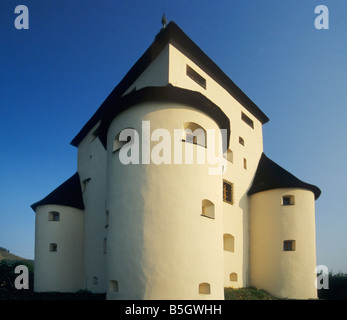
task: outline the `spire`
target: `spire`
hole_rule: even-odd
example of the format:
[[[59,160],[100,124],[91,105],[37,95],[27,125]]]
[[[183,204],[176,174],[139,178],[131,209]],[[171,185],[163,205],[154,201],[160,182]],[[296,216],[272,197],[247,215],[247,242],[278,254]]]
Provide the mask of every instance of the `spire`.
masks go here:
[[[162,26],[163,24],[163,29],[166,28],[167,22],[167,20],[165,16],[165,14],[164,12],[161,20]]]

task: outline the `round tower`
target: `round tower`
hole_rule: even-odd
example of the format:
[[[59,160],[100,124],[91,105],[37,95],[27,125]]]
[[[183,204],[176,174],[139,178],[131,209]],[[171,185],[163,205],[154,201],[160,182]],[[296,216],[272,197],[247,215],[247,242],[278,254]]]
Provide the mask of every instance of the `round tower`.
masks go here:
[[[317,187],[302,182],[263,155],[259,163],[258,169],[250,193],[250,282],[252,286],[263,288],[275,296],[282,298],[304,299],[317,298],[317,290],[315,286],[316,248],[315,225],[315,200],[320,196],[320,191]]]
[[[83,211],[76,208],[58,205],[41,205],[36,208],[35,237],[35,263],[34,290],[38,292],[50,291],[69,292],[75,292],[83,288]]]
[[[53,291],[66,292],[74,292],[84,288],[83,276],[84,228],[84,208],[79,177],[78,173],[76,173],[42,200],[32,205],[32,209],[36,212],[35,225],[35,257],[34,280],[34,290],[37,292]]]
[[[187,90],[170,87],[162,88],[146,88],[134,93],[119,105],[121,109],[124,103],[128,107],[108,124],[102,124],[101,132],[107,132],[108,173],[107,190],[107,207],[109,219],[107,234],[108,299],[224,299],[223,280],[223,233],[221,200],[222,196],[222,176],[209,174],[210,169],[218,166],[207,161],[197,161],[197,155],[205,153],[219,143],[219,133],[225,119],[222,113],[216,109],[214,118],[204,111],[204,107],[212,109],[217,106],[208,103],[207,99],[201,95]],[[125,143],[131,144],[132,157],[137,148],[137,141],[139,146],[139,159],[132,158],[134,163],[125,164],[120,160],[122,149]],[[130,142],[121,142],[120,132],[128,127],[136,130]],[[216,136],[214,141],[204,138],[207,129],[215,129]],[[186,156],[192,150],[193,162],[187,165]],[[136,95],[141,95],[141,102],[137,103]],[[180,155],[178,150],[182,151],[182,164],[179,160]]]

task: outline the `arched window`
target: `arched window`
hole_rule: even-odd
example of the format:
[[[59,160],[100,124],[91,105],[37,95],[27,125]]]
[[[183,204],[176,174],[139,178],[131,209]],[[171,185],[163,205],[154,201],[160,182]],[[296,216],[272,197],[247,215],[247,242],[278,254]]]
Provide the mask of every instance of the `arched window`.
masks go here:
[[[124,128],[123,130],[118,133],[115,138],[113,142],[113,152],[115,152],[119,150],[120,148],[126,144],[131,141],[134,141],[134,137],[133,133],[130,135],[128,135],[126,140],[124,142],[122,138],[120,141],[120,136],[122,131],[125,130]],[[126,128],[126,129],[130,129],[131,131],[136,129],[130,128]]]
[[[119,282],[115,280],[111,280],[109,283],[109,291],[112,292],[118,292],[119,290],[118,283]]]
[[[183,135],[182,140],[186,142],[188,142],[205,147],[207,146],[206,143],[206,133],[205,129],[196,123],[192,122],[187,122],[183,124]]]
[[[204,294],[210,294],[211,290],[210,292],[210,284],[208,283],[200,283],[199,286],[199,293]]]
[[[205,198],[202,202],[202,216],[203,216],[215,219],[215,210],[213,202],[210,201],[206,199]]]
[[[227,162],[228,161],[232,163],[233,163],[233,151],[230,149],[228,149],[226,155]]]
[[[234,236],[233,236],[230,234],[224,234],[223,237],[223,248],[225,251],[234,252]]]
[[[237,273],[230,273],[229,278],[230,281],[237,281],[238,279]]]

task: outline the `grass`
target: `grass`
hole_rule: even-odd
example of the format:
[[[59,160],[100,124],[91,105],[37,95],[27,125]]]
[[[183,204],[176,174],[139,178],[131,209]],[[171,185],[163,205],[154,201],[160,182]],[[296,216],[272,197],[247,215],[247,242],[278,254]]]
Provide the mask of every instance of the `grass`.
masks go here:
[[[224,289],[225,295],[225,300],[277,300],[280,299],[273,296],[264,290],[263,289],[259,289],[252,287],[248,287],[246,288],[238,288],[240,289],[226,288]]]

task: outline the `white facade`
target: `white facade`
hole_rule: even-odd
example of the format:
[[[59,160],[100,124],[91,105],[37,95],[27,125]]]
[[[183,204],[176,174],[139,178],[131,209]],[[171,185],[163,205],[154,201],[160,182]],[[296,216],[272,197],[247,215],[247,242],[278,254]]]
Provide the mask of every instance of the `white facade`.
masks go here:
[[[276,296],[296,298],[315,298],[314,282],[310,282],[314,276],[315,250],[314,201],[320,194],[319,188],[304,183],[271,163],[269,169],[279,170],[279,184],[271,184],[274,180],[262,175],[261,163],[269,164],[263,153],[262,125],[269,120],[260,110],[173,22],[161,31],[155,41],[124,78],[71,143],[78,148],[77,175],[48,196],[32,206],[36,213],[35,291],[75,291],[85,289],[95,292],[107,292],[107,299],[224,299],[224,287],[262,286]],[[218,134],[222,128],[228,131],[228,140],[223,148],[228,159],[225,173],[218,175],[209,175],[210,162],[200,163],[195,157],[192,164],[175,164],[175,141],[170,139],[170,157],[166,153],[167,141],[157,130],[166,129],[169,139],[175,137],[175,129],[202,128],[205,132],[214,129]],[[121,130],[132,127],[139,134],[140,148],[140,162],[125,165],[121,162],[118,138]],[[288,185],[294,187],[289,190],[295,197],[295,204],[290,205],[294,215],[277,217],[278,211],[287,211],[286,204],[278,208],[277,201]],[[183,138],[177,143],[185,157],[187,144],[193,151],[195,156],[200,152],[209,152],[214,145],[208,141],[202,145],[188,143]],[[153,163],[150,158],[142,157],[142,148],[155,152],[171,163]],[[294,253],[280,251],[286,238],[295,239]],[[50,221],[52,211],[61,213],[61,221]],[[73,190],[77,197],[65,201],[65,196]],[[217,151],[221,143],[219,134],[214,140]],[[47,250],[50,243],[57,243],[56,250]],[[301,289],[302,278],[306,279],[306,292]],[[73,282],[67,282],[73,274],[77,274]],[[151,142],[146,140],[147,134],[152,138]],[[304,270],[297,267],[298,263],[303,265]]]

